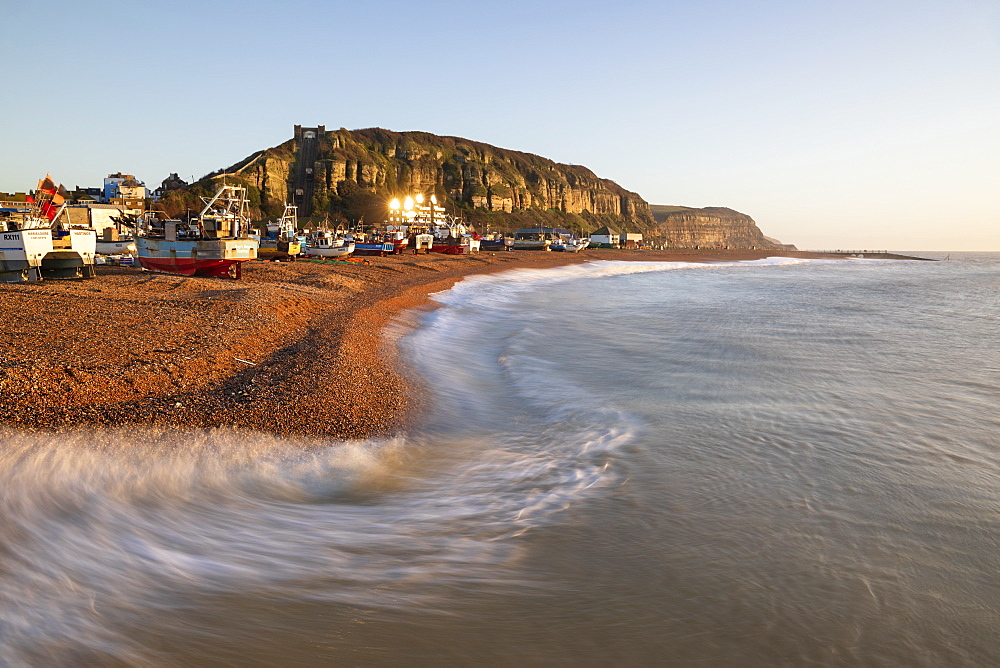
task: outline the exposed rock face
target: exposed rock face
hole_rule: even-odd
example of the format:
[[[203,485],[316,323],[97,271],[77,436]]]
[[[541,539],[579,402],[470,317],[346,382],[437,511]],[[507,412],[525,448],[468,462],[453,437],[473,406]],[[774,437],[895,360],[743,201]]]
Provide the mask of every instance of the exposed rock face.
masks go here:
[[[584,234],[605,225],[623,232],[641,232],[649,242],[677,247],[778,248],[777,244],[766,239],[749,216],[724,208],[651,207],[640,196],[582,166],[563,164],[532,154],[509,150],[465,139],[418,132],[394,132],[378,128],[328,131],[322,128],[296,128],[296,137],[278,146],[258,152],[226,170],[226,178],[238,178],[251,187],[251,199],[258,195],[261,214],[275,217],[285,202],[304,196],[315,216],[327,214],[353,222],[378,223],[386,219],[390,199],[416,193],[436,194],[441,203],[476,223],[486,223],[496,229],[541,225],[568,227]]]
[[[779,249],[781,244],[765,237],[751,217],[728,208],[720,207],[693,208],[656,205],[652,205],[651,210],[656,222],[656,233],[663,238],[666,244],[671,247],[689,248],[700,247]]]
[[[418,132],[399,133],[375,128],[350,131],[344,129],[324,133],[319,139],[319,150],[312,167],[314,211],[333,211],[349,207],[353,196],[360,190],[378,196],[387,203],[391,197],[413,193],[436,194],[439,198],[488,212],[547,211],[614,216],[623,227],[649,229],[654,223],[647,204],[640,196],[607,179],[600,178],[584,166],[561,164],[535,155],[503,149],[470,140]],[[260,190],[262,202],[284,202],[295,189],[299,140],[295,139],[257,154],[226,171],[237,175]]]

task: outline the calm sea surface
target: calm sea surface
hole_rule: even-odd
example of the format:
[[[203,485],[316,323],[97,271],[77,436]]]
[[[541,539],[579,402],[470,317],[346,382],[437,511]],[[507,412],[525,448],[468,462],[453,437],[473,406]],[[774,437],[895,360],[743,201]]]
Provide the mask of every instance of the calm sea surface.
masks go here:
[[[951,254],[948,262],[770,260],[714,265],[609,262],[471,278],[437,297],[442,304],[400,339],[405,354],[434,396],[434,406],[415,433],[377,442],[317,443],[222,431],[184,435],[103,432],[54,437],[0,432],[0,665],[768,665],[1000,665],[1000,254]]]

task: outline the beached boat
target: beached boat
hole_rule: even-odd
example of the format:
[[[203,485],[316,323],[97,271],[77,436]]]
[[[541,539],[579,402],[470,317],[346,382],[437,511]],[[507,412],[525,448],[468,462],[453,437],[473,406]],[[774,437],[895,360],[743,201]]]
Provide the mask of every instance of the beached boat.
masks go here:
[[[500,235],[496,235],[491,237],[485,237],[480,240],[480,250],[485,251],[510,251],[513,247],[514,239]]]
[[[481,246],[481,240],[464,222],[444,213],[439,220],[429,230],[434,238],[431,252],[454,255],[471,253],[479,251]]]
[[[556,233],[555,228],[541,227],[535,228],[525,228],[517,230],[514,235],[513,250],[536,250],[549,251],[552,244],[562,242],[562,237]]]
[[[96,240],[96,254],[105,256],[130,254],[135,255],[137,250],[134,242],[135,234],[141,225],[141,219],[139,215],[129,213],[119,210],[119,216],[109,216],[114,223],[114,227],[106,227],[100,230]]]
[[[355,243],[328,230],[316,230],[309,235],[304,255],[328,258],[338,258],[348,256],[355,252]]]
[[[462,236],[456,236],[436,237],[431,248],[431,252],[453,255],[468,254],[480,250],[480,240],[475,238],[471,235],[464,235]]]
[[[3,219],[0,223],[0,282],[21,282],[41,279],[41,267],[43,258],[53,251],[53,241],[51,231],[48,227],[42,228],[23,228],[17,221]]]
[[[20,211],[4,211],[0,223],[0,282],[18,282],[48,278],[92,278],[96,276],[94,266],[96,234],[92,229],[73,226],[61,217],[65,209],[65,200],[50,176],[46,175],[39,183],[34,194]]]
[[[362,240],[355,240],[355,252],[359,255],[376,255],[380,256],[403,253],[409,245],[409,239],[405,231],[393,229],[385,232],[370,234]]]
[[[212,198],[203,198],[206,204],[198,217],[186,222],[177,220],[158,221],[150,225],[145,235],[136,239],[138,258],[142,267],[149,270],[187,276],[192,275],[241,278],[241,264],[257,257],[258,242],[249,237],[248,205],[246,187],[223,185]]]
[[[258,257],[263,259],[278,260],[294,260],[297,256],[304,254],[305,246],[299,239],[297,227],[297,209],[295,205],[286,204],[283,214],[277,222],[267,223],[267,238],[260,241],[258,249]]]
[[[550,251],[565,252],[578,252],[586,248],[590,245],[590,239],[585,239],[574,238],[570,239],[567,239],[551,244]]]
[[[71,228],[53,230],[53,251],[45,256],[42,262],[42,278],[92,278],[96,276],[95,266],[96,244],[96,231],[90,228],[69,227]]]

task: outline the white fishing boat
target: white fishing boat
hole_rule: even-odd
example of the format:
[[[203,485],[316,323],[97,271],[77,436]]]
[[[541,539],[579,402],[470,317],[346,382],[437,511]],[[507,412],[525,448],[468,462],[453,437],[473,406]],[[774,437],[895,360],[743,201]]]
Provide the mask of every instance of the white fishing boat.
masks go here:
[[[42,228],[32,228],[22,227],[20,222],[10,219],[2,219],[0,223],[0,282],[22,282],[41,279],[41,267],[43,258],[53,251],[53,241],[51,231],[48,227]]]
[[[550,248],[552,251],[563,252],[570,252],[572,253],[579,252],[586,248],[590,245],[590,239],[585,239],[574,238],[570,239],[565,239],[556,243],[551,244]]]
[[[137,251],[134,239],[136,231],[139,229],[141,220],[137,214],[128,214],[119,209],[119,216],[109,216],[114,223],[114,227],[104,227],[97,236],[96,245],[96,253],[103,256],[116,255],[135,255]]]
[[[95,250],[97,254],[106,256],[111,255],[121,255],[128,254],[132,255],[136,254],[137,250],[134,240],[130,237],[121,238],[117,240],[109,240],[103,237],[96,238]]]
[[[8,212],[0,221],[0,282],[18,282],[48,278],[94,278],[96,234],[92,229],[73,226],[61,218],[65,208],[65,201],[51,177],[47,175],[38,184],[36,191],[20,212]]]
[[[316,230],[309,235],[305,252],[306,255],[327,258],[336,258],[348,256],[355,252],[356,245],[352,240],[348,240],[341,236],[329,230]]]

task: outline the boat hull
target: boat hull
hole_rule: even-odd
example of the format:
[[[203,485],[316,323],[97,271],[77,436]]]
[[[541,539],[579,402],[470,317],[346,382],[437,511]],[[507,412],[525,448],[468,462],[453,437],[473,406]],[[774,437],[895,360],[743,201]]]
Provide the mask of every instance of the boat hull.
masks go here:
[[[499,240],[481,240],[480,245],[480,249],[483,251],[508,251],[512,249],[513,241],[509,239],[501,239]]]
[[[89,263],[79,252],[68,250],[55,250],[45,256],[40,266],[41,276],[46,279],[75,279],[94,278],[96,274],[92,256]]]
[[[588,247],[589,243],[561,243],[557,244],[552,244],[550,247],[551,251],[576,253],[581,251]]]
[[[469,246],[462,244],[448,244],[436,243],[430,248],[431,252],[453,255],[469,254]]]
[[[392,242],[387,242],[383,243],[355,243],[355,253],[358,255],[374,255],[381,256],[395,254],[397,246]]]
[[[453,255],[469,254],[480,250],[480,240],[465,236],[456,241],[453,236],[447,240],[436,240],[431,248],[431,252]]]
[[[530,250],[549,251],[552,243],[551,240],[529,240],[515,239],[513,245],[513,250]]]
[[[132,239],[122,239],[118,241],[106,241],[98,240],[96,243],[96,253],[100,255],[111,255],[136,254],[136,245]]]
[[[45,256],[51,254],[53,250],[53,242],[51,232],[48,228],[0,232],[0,282],[20,282],[40,278],[39,269]]]
[[[241,264],[257,257],[257,242],[251,239],[230,239],[187,241],[169,241],[162,239],[146,237],[140,237],[136,242],[138,257],[141,266],[148,270],[184,276],[207,276],[238,279],[242,277]]]
[[[327,258],[335,258],[348,256],[355,251],[355,244],[351,243],[347,243],[341,246],[319,247],[314,247],[310,246],[306,248],[305,255]]]

